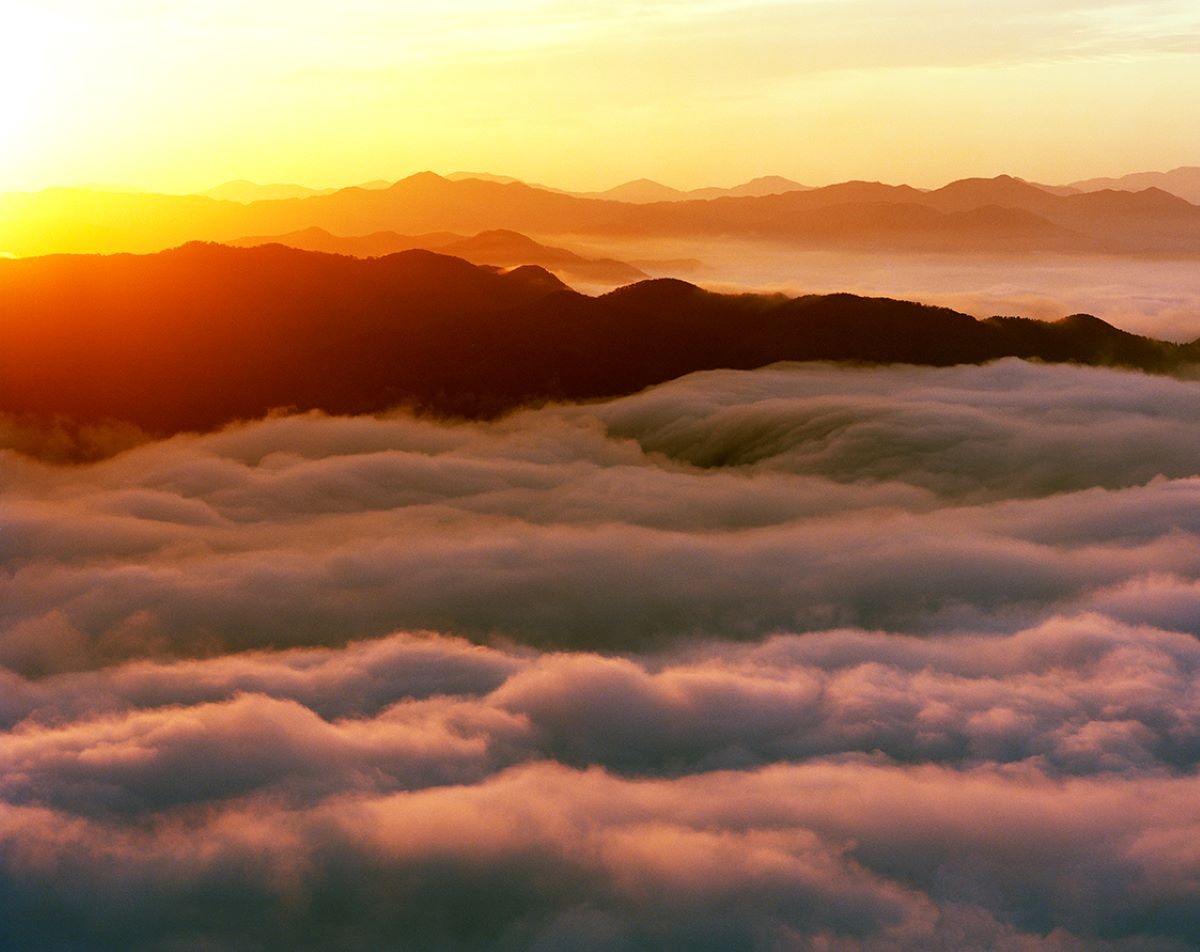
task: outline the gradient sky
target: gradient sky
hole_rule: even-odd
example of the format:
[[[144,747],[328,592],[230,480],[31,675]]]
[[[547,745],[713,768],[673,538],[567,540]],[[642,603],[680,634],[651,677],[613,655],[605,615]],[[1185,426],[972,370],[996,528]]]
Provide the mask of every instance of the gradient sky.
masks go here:
[[[174,0],[44,0],[6,10],[0,44],[0,191],[102,181],[166,191],[201,189],[235,177],[330,186],[421,171],[489,170],[568,187],[597,189],[643,174],[680,187],[730,183],[771,172],[817,185],[858,176],[933,186],[958,176],[1007,172],[1047,182],[1200,163],[1195,91],[1200,88],[1200,7],[1192,0],[1126,2],[925,0],[707,0],[591,3],[583,0],[441,0],[436,4],[398,0]]]

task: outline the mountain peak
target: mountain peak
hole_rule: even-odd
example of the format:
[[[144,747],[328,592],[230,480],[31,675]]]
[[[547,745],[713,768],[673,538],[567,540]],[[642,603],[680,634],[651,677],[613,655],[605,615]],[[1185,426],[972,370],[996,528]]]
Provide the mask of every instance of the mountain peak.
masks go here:
[[[776,175],[766,175],[753,178],[742,186],[745,187],[774,187],[779,186],[791,189],[804,187],[801,184],[785,177]]]
[[[674,278],[652,278],[627,285],[616,289],[601,297],[611,299],[636,299],[644,301],[668,301],[705,293],[701,288],[689,282]]]
[[[640,178],[623,183],[600,193],[585,193],[601,198],[638,203],[648,203],[677,200],[686,194],[679,190],[647,178]]]
[[[439,184],[446,183],[451,181],[434,172],[426,170],[427,171],[418,172],[397,181],[390,187],[394,189],[408,185]]]
[[[517,266],[503,273],[509,280],[517,280],[527,287],[543,290],[548,293],[553,291],[570,290],[569,286],[548,270],[541,266],[528,264]]]
[[[538,244],[527,236],[519,232],[508,229],[489,229],[477,233],[473,238],[467,240],[501,240],[532,245]]]
[[[990,178],[986,177],[969,177],[953,181],[936,191],[943,192],[952,190],[983,189],[1003,189],[1007,191],[1016,191],[1037,190],[1037,187],[1022,179],[1006,174],[1002,174]]]

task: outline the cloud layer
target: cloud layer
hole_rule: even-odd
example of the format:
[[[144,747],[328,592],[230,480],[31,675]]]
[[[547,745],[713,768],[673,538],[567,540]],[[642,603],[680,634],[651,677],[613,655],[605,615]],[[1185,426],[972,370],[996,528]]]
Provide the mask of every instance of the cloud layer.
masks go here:
[[[853,370],[805,367],[699,374],[621,401],[522,413],[494,425],[452,425],[401,417],[382,419],[277,418],[217,434],[146,445],[89,468],[52,468],[9,453],[1,460],[6,502],[0,516],[0,664],[31,675],[144,655],[199,655],[230,649],[339,644],[400,629],[432,629],[544,646],[626,649],[692,635],[753,640],[773,631],[855,626],[915,632],[1014,629],[1061,611],[1105,607],[1121,618],[1196,630],[1200,480],[1200,392],[1188,381],[1006,361],[985,368]]]
[[[855,370],[810,365],[699,374],[621,401],[529,411],[492,424],[448,424],[426,419],[279,417],[212,434],[144,444],[93,466],[59,467],[0,452],[0,946],[16,948],[840,948],[1187,949],[1200,933],[1200,692],[1200,395],[1189,381],[1011,361],[980,368]]]
[[[443,636],[400,634],[347,646],[169,662],[138,662],[30,681],[9,675],[4,687],[3,783],[0,787],[0,937],[13,948],[89,938],[89,947],[155,947],[200,937],[218,945],[368,948],[399,941],[403,947],[782,947],[817,939],[871,947],[1098,947],[1184,947],[1200,926],[1198,763],[1200,759],[1200,646],[1194,637],[1082,616],[1007,636],[912,637],[850,631],[778,636],[752,646],[711,643],[644,658],[502,650]]]

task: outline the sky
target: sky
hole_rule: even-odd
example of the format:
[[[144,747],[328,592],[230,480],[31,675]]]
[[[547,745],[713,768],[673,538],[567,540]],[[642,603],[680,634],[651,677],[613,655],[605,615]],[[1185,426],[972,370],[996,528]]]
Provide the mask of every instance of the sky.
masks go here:
[[[680,187],[729,185],[763,174],[781,174],[811,185],[861,177],[933,187],[960,176],[1008,173],[1051,182],[1200,163],[1200,124],[1194,122],[1194,90],[1200,87],[1200,8],[1191,0],[1143,0],[1137,3],[1022,0],[999,4],[960,0],[648,0],[599,4],[574,0],[444,0],[436,4],[388,0],[176,0],[45,0],[5,9],[0,49],[0,192],[93,182],[172,192],[198,190],[235,178],[335,186],[421,171],[489,171],[570,188],[602,188],[643,175]]]

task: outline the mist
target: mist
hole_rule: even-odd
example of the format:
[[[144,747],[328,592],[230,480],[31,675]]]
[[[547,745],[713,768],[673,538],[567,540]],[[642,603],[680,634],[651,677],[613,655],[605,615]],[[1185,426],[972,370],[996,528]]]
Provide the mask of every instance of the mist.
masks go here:
[[[724,237],[719,240],[691,239],[640,241],[634,239],[602,240],[592,235],[563,237],[589,254],[610,255],[633,261],[653,276],[678,276],[719,292],[780,292],[790,295],[849,292],[870,296],[898,297],[956,309],[980,318],[998,315],[1014,315],[1052,321],[1073,313],[1090,313],[1126,331],[1180,343],[1200,338],[1200,274],[1191,256],[1062,254],[1057,252],[972,254],[967,250],[957,254],[897,250],[877,251],[842,248],[824,250]]]

